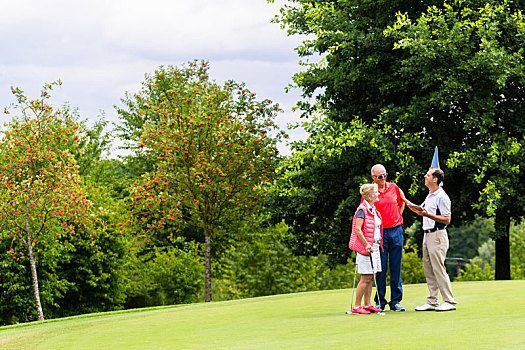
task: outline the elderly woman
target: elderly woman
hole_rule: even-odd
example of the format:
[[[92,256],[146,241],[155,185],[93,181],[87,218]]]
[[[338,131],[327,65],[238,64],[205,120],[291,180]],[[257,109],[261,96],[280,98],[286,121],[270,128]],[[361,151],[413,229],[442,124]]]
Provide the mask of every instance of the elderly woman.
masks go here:
[[[352,232],[349,244],[350,249],[355,250],[357,254],[356,260],[357,270],[361,277],[356,290],[356,296],[355,305],[352,309],[352,314],[368,314],[383,311],[374,307],[371,303],[371,297],[374,280],[374,273],[381,272],[381,263],[379,249],[382,248],[382,223],[380,215],[373,204],[378,201],[378,189],[377,184],[365,184],[360,188],[360,192],[364,199],[357,209],[353,219]],[[373,267],[370,260],[370,255],[372,255]],[[365,306],[361,304],[363,297]]]

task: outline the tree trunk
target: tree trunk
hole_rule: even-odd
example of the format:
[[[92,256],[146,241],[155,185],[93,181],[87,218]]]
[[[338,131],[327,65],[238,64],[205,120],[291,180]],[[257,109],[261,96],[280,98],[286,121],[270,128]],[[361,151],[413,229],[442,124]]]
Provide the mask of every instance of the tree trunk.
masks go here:
[[[510,243],[509,239],[510,229],[510,224],[511,220],[509,215],[507,215],[503,210],[496,212],[495,225],[495,233],[496,237],[495,242],[495,280],[511,280],[510,263]]]
[[[28,239],[27,246],[30,263],[32,279],[35,300],[35,304],[39,321],[43,321],[44,317],[40,299],[38,281],[36,266],[35,255],[34,257],[31,241],[32,240]]]
[[[211,281],[211,233],[206,231],[205,236],[205,302],[211,302],[212,300]]]

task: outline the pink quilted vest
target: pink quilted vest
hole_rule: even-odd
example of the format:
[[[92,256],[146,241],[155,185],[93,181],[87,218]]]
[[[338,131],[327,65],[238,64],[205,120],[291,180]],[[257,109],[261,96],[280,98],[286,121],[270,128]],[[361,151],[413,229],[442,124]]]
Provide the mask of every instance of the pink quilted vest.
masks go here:
[[[356,218],[357,212],[361,209],[363,209],[365,216],[364,222],[362,227],[362,231],[367,242],[371,245],[373,244],[374,236],[375,225],[374,216],[367,206],[364,201],[359,205],[354,215],[352,226],[352,231],[349,243],[349,248],[361,254],[365,255],[369,255],[366,251],[364,246],[358,237],[355,231],[356,223]],[[381,222],[381,248],[382,250],[383,226]],[[376,210],[377,215],[381,219],[380,213]]]

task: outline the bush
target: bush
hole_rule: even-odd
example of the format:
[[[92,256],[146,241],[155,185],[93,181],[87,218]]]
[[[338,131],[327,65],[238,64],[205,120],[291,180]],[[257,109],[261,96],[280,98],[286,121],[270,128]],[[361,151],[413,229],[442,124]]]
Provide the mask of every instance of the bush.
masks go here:
[[[525,279],[525,224],[523,221],[521,224],[512,226],[510,240],[511,262],[511,273],[512,279]]]
[[[495,244],[493,240],[489,239],[483,244],[478,248],[478,256],[471,260],[470,264],[466,265],[459,276],[454,280],[459,281],[479,281],[494,280],[494,276],[495,256],[494,250]]]
[[[72,246],[69,259],[58,266],[55,273],[65,279],[69,284],[68,288],[56,296],[57,301],[55,306],[44,309],[48,317],[54,318],[89,313],[117,310],[122,308],[125,298],[124,292],[125,288],[123,277],[123,264],[127,251],[127,244],[120,235],[113,233],[99,238],[91,243],[91,233],[84,230],[78,232],[73,236],[69,238],[69,242]],[[51,280],[53,276],[48,276],[44,281]]]
[[[18,258],[9,252],[11,242],[2,241],[0,244],[0,264],[1,268],[0,279],[0,325],[6,325],[21,322],[36,320],[36,313],[34,305],[33,289],[31,282],[29,263],[27,259],[21,262],[15,260]]]
[[[346,265],[339,265],[333,268],[328,267],[328,257],[323,255],[315,257],[296,256],[285,243],[288,234],[286,225],[277,225],[276,227],[252,229],[247,232],[243,241],[234,243],[220,261],[217,267],[220,272],[220,278],[214,286],[214,295],[217,300],[224,300],[271,295],[306,291],[347,288],[352,286],[352,280],[355,266],[353,261],[349,261]]]
[[[125,308],[134,308],[197,302],[203,290],[204,265],[197,251],[197,245],[191,245],[185,250],[169,247],[162,250],[158,248],[153,249],[152,253],[140,256],[135,255],[129,262],[129,270],[127,277],[129,286],[126,292],[127,298],[125,304]]]
[[[408,284],[425,283],[426,281],[424,272],[424,268],[422,258],[418,257],[418,252],[414,248],[410,248],[405,244],[401,270],[402,276],[402,284]],[[387,274],[387,280],[389,280],[389,274]]]
[[[92,234],[79,227],[74,235],[59,238],[53,249],[35,249],[38,274],[40,296],[44,314],[48,319],[85,313],[107,311],[118,309],[122,306],[124,299],[121,281],[122,258],[125,254],[122,239],[118,236],[108,235],[92,241]],[[1,241],[0,246],[0,265],[2,269],[0,276],[0,324],[5,325],[15,323],[33,321],[37,318],[29,261],[26,256],[21,254],[24,250],[19,241]],[[40,240],[37,247],[46,245],[47,240]]]
[[[470,264],[466,266],[461,275],[455,280],[460,281],[469,281],[494,280],[495,253],[494,246],[494,241],[488,239],[478,250],[478,256],[472,260]],[[512,225],[510,231],[510,239],[511,275],[512,279],[525,279],[525,222]]]
[[[457,277],[456,277],[455,281],[481,281],[494,280],[494,258],[490,263],[478,257],[473,258],[470,264],[466,265],[461,274]]]

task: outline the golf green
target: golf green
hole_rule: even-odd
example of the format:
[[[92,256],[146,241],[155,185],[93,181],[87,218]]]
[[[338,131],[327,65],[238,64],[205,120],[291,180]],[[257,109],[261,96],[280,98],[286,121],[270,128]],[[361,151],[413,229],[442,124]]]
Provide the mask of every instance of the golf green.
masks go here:
[[[525,289],[525,280],[511,281],[465,282],[453,283],[453,290],[458,303],[456,311],[442,312],[415,312],[413,308],[424,303],[428,292],[425,284],[409,285],[404,286],[405,295],[402,303],[407,312],[386,311],[384,316],[376,315],[345,315],[350,305],[351,290],[340,290],[292,294],[232,301],[88,315],[0,328],[0,348],[5,349],[334,349],[357,348],[414,349],[525,349],[525,301],[522,296]]]

